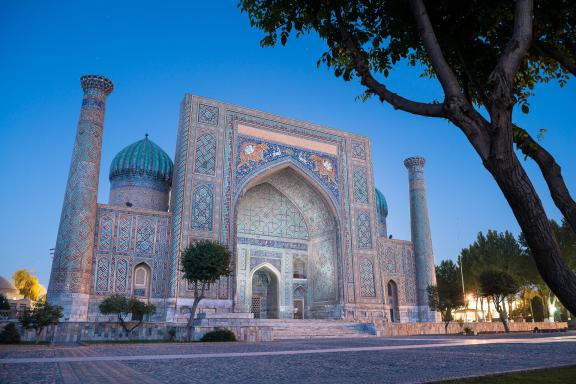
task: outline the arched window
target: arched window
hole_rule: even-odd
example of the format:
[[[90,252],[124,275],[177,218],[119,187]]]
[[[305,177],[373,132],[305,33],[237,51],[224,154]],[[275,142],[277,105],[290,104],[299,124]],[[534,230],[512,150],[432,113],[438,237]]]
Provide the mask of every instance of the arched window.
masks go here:
[[[145,264],[143,263],[136,266],[134,270],[133,277],[133,292],[134,296],[143,297],[145,298],[149,296],[150,269],[146,264]]]
[[[306,267],[305,263],[302,259],[298,258],[295,258],[293,264],[293,278],[301,279],[305,279],[306,277]]]

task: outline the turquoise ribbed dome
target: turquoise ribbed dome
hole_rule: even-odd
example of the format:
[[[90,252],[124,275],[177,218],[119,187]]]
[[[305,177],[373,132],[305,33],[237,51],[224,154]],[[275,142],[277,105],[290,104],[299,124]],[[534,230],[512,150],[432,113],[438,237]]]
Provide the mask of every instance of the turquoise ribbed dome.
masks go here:
[[[383,194],[380,190],[376,189],[375,188],[376,200],[376,206],[378,217],[381,222],[385,221],[388,214],[388,208],[386,200]]]
[[[170,157],[156,144],[150,140],[146,134],[144,139],[138,141],[122,149],[113,159],[110,169],[109,178],[111,181],[117,177],[130,176],[148,176],[157,180],[163,181],[169,184],[171,183],[173,170],[173,163]]]

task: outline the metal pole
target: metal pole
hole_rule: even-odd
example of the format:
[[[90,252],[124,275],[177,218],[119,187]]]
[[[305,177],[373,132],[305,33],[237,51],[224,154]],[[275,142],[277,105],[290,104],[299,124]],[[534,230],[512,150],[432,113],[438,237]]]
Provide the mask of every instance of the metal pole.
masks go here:
[[[468,304],[466,300],[465,288],[464,283],[463,272],[463,268],[461,255],[459,255],[459,260],[461,276],[462,289],[463,299],[465,306],[465,317],[464,315],[465,320],[464,320],[466,323],[467,319],[467,312]]]

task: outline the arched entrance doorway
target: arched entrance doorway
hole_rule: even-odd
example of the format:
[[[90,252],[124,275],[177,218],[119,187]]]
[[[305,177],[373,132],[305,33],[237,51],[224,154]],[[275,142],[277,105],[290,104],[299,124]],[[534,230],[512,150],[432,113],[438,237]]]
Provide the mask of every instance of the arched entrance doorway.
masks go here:
[[[236,253],[237,257],[236,282],[236,311],[251,312],[255,315],[280,318],[338,318],[342,315],[339,309],[337,219],[328,202],[307,177],[290,166],[285,166],[253,181],[245,187],[236,204]],[[274,289],[278,290],[276,296],[269,296]],[[270,268],[260,268],[264,263]]]
[[[279,303],[278,286],[278,280],[277,275],[268,267],[264,266],[257,269],[252,276],[252,287],[251,306],[250,310],[253,314],[255,318],[270,319],[278,318],[279,313],[278,308]]]

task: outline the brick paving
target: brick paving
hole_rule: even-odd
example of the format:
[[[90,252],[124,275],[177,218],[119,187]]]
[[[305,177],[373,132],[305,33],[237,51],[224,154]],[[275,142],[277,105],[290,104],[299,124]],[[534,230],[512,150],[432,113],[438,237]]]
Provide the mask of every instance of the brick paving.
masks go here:
[[[76,346],[0,346],[0,383],[138,383],[147,384],[170,383],[275,383],[415,383],[511,371],[576,364],[576,333],[542,335],[522,334],[472,337],[422,337],[287,341],[253,344],[243,343],[195,344],[127,344]]]

